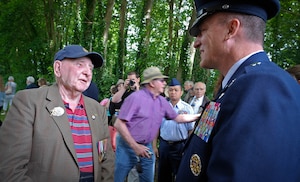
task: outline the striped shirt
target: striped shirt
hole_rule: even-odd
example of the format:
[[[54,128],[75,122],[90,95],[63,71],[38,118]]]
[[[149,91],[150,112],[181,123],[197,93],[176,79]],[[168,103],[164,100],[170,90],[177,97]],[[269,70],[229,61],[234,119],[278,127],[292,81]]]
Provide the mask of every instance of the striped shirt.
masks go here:
[[[86,112],[84,106],[83,97],[81,96],[80,100],[74,112],[71,110],[68,103],[64,102],[72,134],[78,162],[80,169],[81,172],[93,172],[93,165],[92,144],[92,140],[90,127],[87,118]]]

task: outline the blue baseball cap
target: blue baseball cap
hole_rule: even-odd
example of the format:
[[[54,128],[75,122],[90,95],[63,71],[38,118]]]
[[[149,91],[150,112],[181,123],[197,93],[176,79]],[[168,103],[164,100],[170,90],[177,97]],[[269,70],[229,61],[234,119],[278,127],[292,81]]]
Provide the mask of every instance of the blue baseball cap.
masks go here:
[[[169,86],[179,86],[177,85],[181,86],[180,82],[175,78],[172,78],[169,84]]]
[[[261,18],[265,21],[266,21],[276,16],[280,9],[280,4],[279,0],[194,0],[197,13],[197,17],[189,31],[190,35],[194,36],[195,38],[199,33],[199,29],[198,27],[202,21],[210,15],[211,15],[217,12],[232,12],[251,15],[257,16]]]
[[[75,59],[77,58],[86,57],[90,58],[94,66],[94,68],[97,68],[102,66],[104,62],[104,60],[100,54],[96,52],[89,52],[81,46],[79,45],[69,45],[65,47],[57,52],[54,57],[54,61],[58,60],[61,61],[67,58]]]

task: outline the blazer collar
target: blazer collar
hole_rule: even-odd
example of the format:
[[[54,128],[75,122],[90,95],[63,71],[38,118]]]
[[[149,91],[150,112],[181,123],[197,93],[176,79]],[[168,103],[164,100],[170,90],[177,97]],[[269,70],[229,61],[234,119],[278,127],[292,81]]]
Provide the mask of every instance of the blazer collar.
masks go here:
[[[59,93],[58,86],[57,84],[53,84],[51,87],[50,85],[46,98],[49,102],[46,106],[47,109],[49,113],[50,116],[54,108],[63,108],[64,112],[63,115],[59,116],[55,116],[53,115],[51,116],[53,120],[57,126],[61,133],[62,137],[65,142],[67,148],[68,148],[72,155],[75,161],[77,161],[77,158],[75,150],[74,145],[72,134],[70,128],[69,122],[67,117],[67,113],[66,113],[64,104],[61,97]]]

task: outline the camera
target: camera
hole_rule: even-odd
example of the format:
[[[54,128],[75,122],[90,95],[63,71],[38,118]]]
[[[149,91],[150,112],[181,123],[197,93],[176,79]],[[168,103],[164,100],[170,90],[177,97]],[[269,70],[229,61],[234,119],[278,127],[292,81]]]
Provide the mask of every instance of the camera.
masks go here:
[[[138,157],[137,162],[136,166],[135,166],[138,173],[142,173],[143,171],[140,159],[138,156],[137,159]]]
[[[130,86],[134,86],[135,82],[132,80],[130,80],[129,83]]]
[[[153,155],[153,154],[150,150],[146,150],[146,151],[148,154],[149,155]]]

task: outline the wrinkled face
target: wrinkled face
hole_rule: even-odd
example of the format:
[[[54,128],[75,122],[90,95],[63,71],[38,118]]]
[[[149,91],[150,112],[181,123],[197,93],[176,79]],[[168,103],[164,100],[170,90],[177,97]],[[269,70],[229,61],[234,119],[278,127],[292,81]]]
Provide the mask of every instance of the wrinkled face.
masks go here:
[[[194,43],[194,47],[200,50],[201,59],[200,66],[204,68],[208,68],[210,69],[217,68],[218,64],[224,53],[223,53],[226,46],[224,45],[225,41],[224,39],[226,34],[226,30],[228,31],[226,28],[225,24],[220,22],[220,19],[222,19],[222,14],[220,13],[216,13],[206,18],[199,26],[199,34],[198,34]]]
[[[65,59],[62,61],[55,61],[54,66],[54,71],[58,81],[59,84],[63,86],[65,90],[78,92],[82,92],[86,90],[89,86],[91,82],[92,78],[92,72],[94,67],[90,59],[86,57],[81,57],[83,58],[71,59]]]
[[[195,94],[196,98],[200,98],[201,97],[205,94],[206,90],[206,85],[202,83],[196,83],[194,86],[193,90],[194,92],[194,96]]]
[[[171,101],[179,101],[181,97],[183,92],[182,91],[181,86],[177,85],[178,86],[169,86],[168,91],[169,97]]]
[[[164,93],[164,89],[166,85],[166,83],[165,79],[155,79],[151,81],[150,84],[152,86],[155,93],[156,94],[158,95]]]

